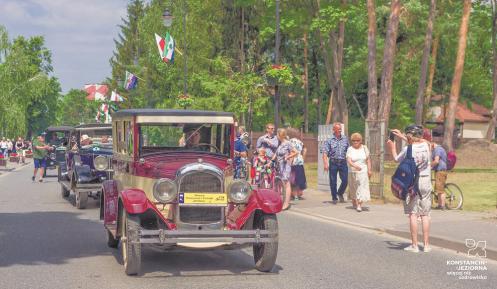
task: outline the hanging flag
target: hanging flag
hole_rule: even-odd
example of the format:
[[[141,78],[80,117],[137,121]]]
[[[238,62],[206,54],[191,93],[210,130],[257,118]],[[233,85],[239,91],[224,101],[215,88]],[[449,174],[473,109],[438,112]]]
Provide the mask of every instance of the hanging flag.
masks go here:
[[[124,84],[124,88],[127,90],[130,90],[135,88],[137,84],[138,79],[136,75],[127,71],[126,72],[126,79]]]
[[[165,51],[163,60],[166,62],[174,63],[174,62],[175,42],[172,36],[167,31],[165,43],[166,43]]]
[[[111,122],[111,118],[109,108],[109,104],[105,103],[102,103],[99,108],[97,112],[96,118],[95,118],[98,123],[109,123]]]
[[[108,86],[106,85],[95,84],[91,84],[89,85],[85,85],[85,90],[88,94],[86,98],[89,100],[105,100],[106,98],[105,94],[106,95],[108,91]]]
[[[157,34],[155,34],[156,41],[157,45],[160,55],[161,59],[164,59],[164,55],[165,41],[162,37]]]
[[[165,62],[170,63],[174,63],[174,57],[175,43],[173,38],[168,32],[166,35],[166,39],[165,39],[160,36],[156,34],[155,35],[157,45],[160,55],[161,59]]]
[[[110,101],[119,102],[120,102],[124,101],[123,97],[116,92],[117,91],[112,91],[110,99]]]

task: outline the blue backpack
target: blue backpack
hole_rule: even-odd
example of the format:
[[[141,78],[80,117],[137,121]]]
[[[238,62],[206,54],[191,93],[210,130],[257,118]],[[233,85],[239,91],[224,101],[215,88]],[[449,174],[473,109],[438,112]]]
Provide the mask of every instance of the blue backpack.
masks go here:
[[[419,192],[418,184],[419,176],[419,170],[412,155],[412,145],[408,145],[407,154],[403,161],[400,163],[392,177],[391,184],[391,188],[393,195],[397,198],[401,200],[406,200],[408,193],[412,197]]]

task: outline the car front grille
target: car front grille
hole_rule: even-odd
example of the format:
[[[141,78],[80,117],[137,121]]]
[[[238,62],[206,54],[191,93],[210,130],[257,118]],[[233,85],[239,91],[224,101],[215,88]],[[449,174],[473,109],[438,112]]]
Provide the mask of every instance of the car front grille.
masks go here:
[[[224,214],[224,208],[219,206],[205,206],[201,205],[195,206],[188,206],[179,206],[179,222],[186,224],[210,224],[222,222]],[[215,175],[204,172],[197,172],[186,175],[182,178],[179,187],[179,191],[183,193],[193,192],[210,193],[219,193],[223,192],[221,179]]]
[[[180,214],[180,222],[184,223],[195,224],[207,224],[216,223],[222,220],[223,212],[223,207],[206,207],[198,206],[192,207],[186,206],[182,206],[179,208]]]
[[[221,180],[216,176],[208,173],[202,172],[196,172],[198,173],[193,173],[185,176],[182,180],[180,186],[180,192],[207,192],[218,193],[222,192],[221,184]]]

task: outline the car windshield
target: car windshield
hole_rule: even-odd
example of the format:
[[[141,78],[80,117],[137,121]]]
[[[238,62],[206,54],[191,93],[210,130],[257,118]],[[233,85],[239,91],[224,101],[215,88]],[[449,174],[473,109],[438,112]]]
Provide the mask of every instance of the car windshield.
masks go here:
[[[50,131],[48,132],[47,133],[46,138],[45,138],[48,143],[55,146],[65,145],[67,142],[69,136],[69,132],[59,131]]]
[[[80,138],[79,142],[81,147],[91,146],[108,147],[112,147],[112,128],[107,128],[105,129],[97,129],[93,130],[85,129],[80,132]]]
[[[230,139],[231,125],[223,124],[196,124],[174,123],[169,123],[165,124],[142,124],[139,126],[140,136],[140,155],[145,155],[153,153],[157,153],[167,151],[188,151],[209,152],[229,156],[231,148]]]

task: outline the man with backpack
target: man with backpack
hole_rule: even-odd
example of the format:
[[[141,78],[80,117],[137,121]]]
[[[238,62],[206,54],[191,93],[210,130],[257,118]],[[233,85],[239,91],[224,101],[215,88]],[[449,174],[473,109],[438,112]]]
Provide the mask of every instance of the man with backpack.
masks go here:
[[[407,140],[408,146],[404,147],[400,154],[397,153],[394,141],[388,139],[387,144],[395,160],[401,163],[399,166],[392,179],[392,192],[398,197],[403,200],[405,214],[408,214],[409,218],[411,238],[412,244],[403,250],[416,253],[419,252],[418,241],[418,226],[417,221],[419,216],[421,218],[424,243],[423,252],[430,252],[429,240],[431,201],[431,192],[432,188],[431,181],[431,168],[430,163],[431,159],[430,146],[428,142],[422,139],[423,133],[423,127],[416,125],[410,125],[405,130],[405,135],[398,130],[392,130],[392,133],[398,137]]]

